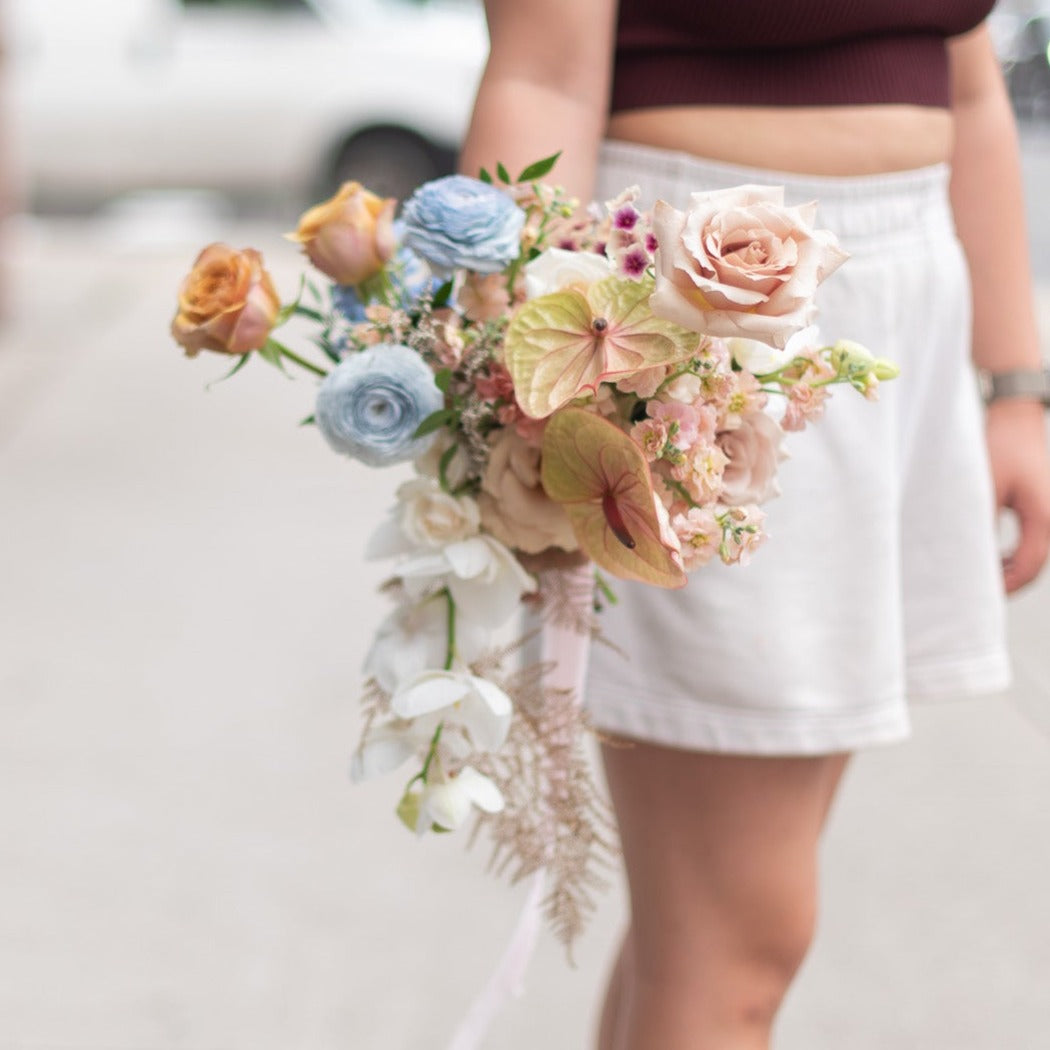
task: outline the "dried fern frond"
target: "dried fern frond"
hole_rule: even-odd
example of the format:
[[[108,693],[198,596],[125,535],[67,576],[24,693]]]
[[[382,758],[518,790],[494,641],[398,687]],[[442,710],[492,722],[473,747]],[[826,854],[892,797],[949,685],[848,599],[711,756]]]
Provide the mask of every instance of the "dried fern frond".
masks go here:
[[[592,774],[583,745],[591,727],[571,691],[544,687],[544,679],[552,667],[535,663],[500,684],[515,701],[515,712],[508,738],[500,752],[473,755],[470,760],[477,769],[493,779],[504,795],[505,807],[500,813],[480,816],[474,835],[486,829],[492,842],[491,869],[515,882],[546,867],[551,886],[544,902],[545,915],[556,936],[566,946],[571,961],[573,944],[597,906],[596,893],[608,885],[604,873],[614,868],[619,854],[614,817]]]

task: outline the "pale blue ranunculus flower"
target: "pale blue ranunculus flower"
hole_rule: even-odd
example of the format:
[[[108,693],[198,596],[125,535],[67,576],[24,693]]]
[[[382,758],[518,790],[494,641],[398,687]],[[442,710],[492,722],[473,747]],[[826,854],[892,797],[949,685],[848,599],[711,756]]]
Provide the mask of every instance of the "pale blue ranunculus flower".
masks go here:
[[[322,382],[317,398],[315,420],[322,434],[333,449],[372,466],[385,466],[422,455],[433,439],[433,434],[414,439],[413,433],[426,417],[444,406],[444,396],[434,383],[434,374],[416,351],[406,346],[392,343],[373,346],[342,361]]]
[[[525,221],[525,214],[506,193],[478,179],[463,175],[451,175],[427,183],[418,188],[404,206],[402,217],[405,225],[404,242],[438,271],[447,274],[454,269],[463,268],[482,274],[498,273],[517,257],[520,251],[520,237]]]

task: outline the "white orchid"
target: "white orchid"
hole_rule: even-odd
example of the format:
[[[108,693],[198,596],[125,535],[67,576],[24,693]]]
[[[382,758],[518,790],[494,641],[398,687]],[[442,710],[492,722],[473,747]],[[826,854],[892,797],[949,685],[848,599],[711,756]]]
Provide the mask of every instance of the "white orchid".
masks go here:
[[[526,572],[510,549],[491,536],[483,534],[450,544],[440,550],[411,558],[398,568],[398,574],[412,593],[423,595],[447,586],[456,605],[457,613],[493,628],[502,624],[517,610],[522,595],[536,591],[536,580]]]
[[[455,774],[448,776],[436,761],[426,781],[415,781],[408,787],[397,809],[401,820],[420,836],[431,830],[452,831],[461,826],[470,815],[474,807],[488,813],[500,812],[504,806],[504,799],[498,787],[491,779],[468,765]]]
[[[371,729],[363,740],[352,760],[351,777],[356,783],[391,771],[433,743],[438,727],[442,726],[437,748],[438,757],[461,762],[476,751],[497,751],[503,744],[509,730],[513,705],[508,695],[492,682],[467,672],[432,670],[419,673],[392,696],[391,707],[396,719]]]
[[[365,660],[363,669],[366,676],[373,677],[385,691],[392,694],[425,670],[441,667],[446,660],[448,647],[449,615],[448,605],[442,596],[434,595],[419,602],[411,602],[400,605],[381,623]],[[454,659],[457,666],[467,666],[479,657],[486,647],[490,633],[485,625],[469,619],[457,618],[454,640]]]

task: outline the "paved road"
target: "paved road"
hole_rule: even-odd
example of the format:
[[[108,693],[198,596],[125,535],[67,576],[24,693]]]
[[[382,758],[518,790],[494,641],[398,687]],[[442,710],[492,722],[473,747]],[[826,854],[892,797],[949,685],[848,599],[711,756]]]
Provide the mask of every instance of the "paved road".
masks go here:
[[[389,497],[392,479],[337,460],[293,424],[307,412],[311,389],[255,367],[227,386],[202,390],[221,370],[214,360],[183,361],[165,337],[173,286],[200,243],[217,235],[264,248],[285,288],[293,287],[294,258],[278,237],[177,211],[154,214],[149,237],[128,218],[93,224],[28,223],[7,244],[13,307],[0,347],[0,1050],[408,1050],[441,1045],[511,929],[520,896],[482,873],[484,855],[449,836],[416,842],[389,817],[390,781],[351,789],[344,773],[356,730],[357,667],[382,603],[373,593],[378,571],[359,560],[362,538]],[[1050,584],[1045,581],[1012,606],[1018,685],[1011,696],[917,710],[914,742],[864,755],[852,767],[826,839],[823,931],[783,1019],[780,1050],[1043,1050],[1050,1027],[1050,657],[1046,647]],[[605,962],[623,919],[623,890],[611,888],[571,969],[549,938],[540,944],[527,997],[506,1010],[488,1045],[503,1050],[585,1048]]]

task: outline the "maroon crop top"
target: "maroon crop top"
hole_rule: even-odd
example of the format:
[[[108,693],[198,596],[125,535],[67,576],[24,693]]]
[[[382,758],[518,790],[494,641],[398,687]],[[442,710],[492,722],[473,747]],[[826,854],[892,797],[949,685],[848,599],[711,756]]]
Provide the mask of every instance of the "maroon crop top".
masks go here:
[[[620,0],[611,110],[684,104],[788,105],[907,103],[935,107],[949,106],[949,78],[946,39],[976,27],[990,11],[995,0],[723,0],[718,4],[689,0]]]

